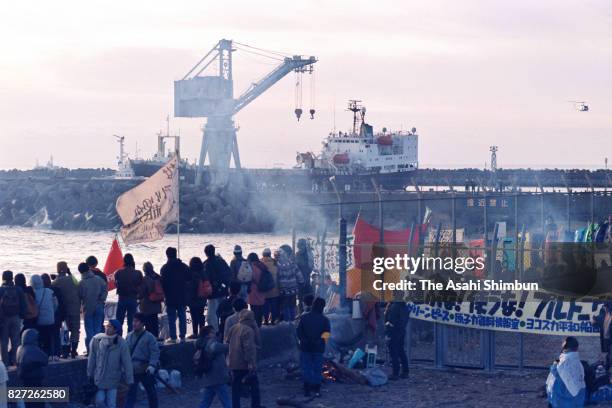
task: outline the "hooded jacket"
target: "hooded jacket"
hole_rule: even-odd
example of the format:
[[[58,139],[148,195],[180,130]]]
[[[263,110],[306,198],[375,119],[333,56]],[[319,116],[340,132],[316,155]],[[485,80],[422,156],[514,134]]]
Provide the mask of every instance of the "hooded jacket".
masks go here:
[[[209,338],[199,338],[196,343],[196,348],[204,350],[212,360],[211,366],[210,370],[204,373],[202,386],[207,387],[229,383],[229,374],[227,365],[225,359],[225,355],[230,347],[226,344],[221,343],[214,338],[207,337]]]
[[[68,275],[59,275],[52,283],[52,287],[60,292],[65,312],[67,316],[76,316],[80,314],[80,304],[78,284],[75,284],[72,277]]]
[[[95,385],[100,389],[116,389],[123,377],[128,385],[133,383],[133,368],[129,349],[126,341],[118,335],[109,336],[103,332],[94,336],[91,342],[90,348],[90,352],[88,357],[87,372],[88,377],[93,377]]]
[[[39,335],[37,329],[27,329],[22,333],[21,340],[21,344],[18,349],[16,357],[17,365],[17,374],[20,380],[41,381],[46,377],[46,368],[48,364],[48,355],[40,349],[38,343]]]
[[[37,323],[39,325],[52,325],[55,321],[55,312],[58,307],[58,302],[52,290],[44,287],[42,279],[39,275],[32,275],[30,278],[30,285],[33,288],[35,296],[35,301],[38,307],[39,313],[38,312]]]
[[[79,295],[83,308],[83,314],[88,315],[94,312],[97,305],[104,305],[107,295],[107,284],[100,278],[95,275],[90,271],[88,271],[84,273],[83,272],[81,280],[79,283]]]
[[[239,322],[230,329],[227,338],[227,343],[229,344],[228,363],[229,368],[233,370],[247,370],[249,366],[256,367],[257,355],[257,340],[256,331],[257,327],[255,321],[253,312],[245,309],[239,313]]]
[[[172,307],[187,306],[187,297],[188,283],[190,279],[190,272],[188,266],[179,259],[174,259],[169,259],[166,264],[161,267],[161,275],[162,285],[164,292],[166,305]]]

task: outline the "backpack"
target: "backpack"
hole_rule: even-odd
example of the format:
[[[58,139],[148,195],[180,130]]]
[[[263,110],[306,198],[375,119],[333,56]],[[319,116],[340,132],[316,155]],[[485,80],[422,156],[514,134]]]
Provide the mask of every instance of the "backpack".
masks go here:
[[[164,300],[164,293],[160,279],[155,279],[154,282],[154,287],[153,291],[149,293],[148,297],[149,301],[154,302],[160,302]]]
[[[257,282],[257,287],[260,292],[267,292],[271,290],[276,286],[274,280],[274,279],[270,271],[266,268],[262,268],[261,274],[260,277],[259,282]]]
[[[252,281],[253,275],[252,267],[248,261],[242,261],[241,265],[237,274],[237,280],[243,283],[247,283]]]
[[[205,349],[209,342],[206,342],[203,347],[197,348],[193,356],[193,362],[194,372],[197,377],[201,378],[205,373],[209,372],[212,368],[212,356]]]
[[[39,313],[39,308],[34,298],[31,294],[27,293],[25,294],[26,306],[26,311],[24,315],[24,319],[26,320],[33,319],[37,318]]]
[[[0,316],[5,317],[9,317],[18,316],[20,311],[20,306],[19,295],[17,287],[11,286],[6,286],[3,294],[0,300]]]

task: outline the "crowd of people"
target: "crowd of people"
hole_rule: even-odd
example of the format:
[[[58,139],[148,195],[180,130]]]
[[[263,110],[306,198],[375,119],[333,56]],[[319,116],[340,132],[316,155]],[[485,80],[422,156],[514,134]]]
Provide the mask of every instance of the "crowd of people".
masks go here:
[[[145,389],[150,407],[158,407],[154,376],[159,368],[160,344],[182,342],[188,338],[197,339],[194,365],[204,381],[205,391],[201,407],[208,407],[216,395],[224,407],[239,407],[244,387],[250,388],[252,407],[260,407],[259,385],[257,375],[257,357],[261,344],[260,327],[298,319],[297,332],[301,355],[305,393],[319,395],[322,378],[323,351],[330,332],[330,323],[324,315],[325,300],[316,296],[312,282],[314,262],[306,240],[299,240],[295,254],[290,245],[282,245],[276,250],[264,249],[260,256],[253,252],[244,257],[240,246],[236,244],[229,264],[220,256],[212,244],[204,248],[204,260],[194,256],[187,264],[178,258],[176,247],[166,249],[167,260],[158,273],[150,262],[145,262],[140,271],[131,253],[125,253],[122,267],[109,277],[102,273],[94,256],[90,256],[77,266],[80,280],[73,275],[66,262],[58,262],[56,274],[30,275],[28,286],[24,274],[4,270],[0,290],[0,338],[3,367],[17,366],[17,375],[24,386],[40,386],[43,382],[48,362],[65,358],[77,358],[81,336],[81,323],[85,330],[85,344],[88,361],[87,373],[96,387],[96,407],[117,407],[119,383],[130,386],[124,403],[127,408],[134,406],[139,383]],[[104,322],[109,287],[117,287],[116,318]],[[160,337],[160,320],[163,304],[168,318],[168,332],[165,340]],[[187,308],[191,316],[192,334],[187,336]],[[127,325],[127,337],[121,336]]]

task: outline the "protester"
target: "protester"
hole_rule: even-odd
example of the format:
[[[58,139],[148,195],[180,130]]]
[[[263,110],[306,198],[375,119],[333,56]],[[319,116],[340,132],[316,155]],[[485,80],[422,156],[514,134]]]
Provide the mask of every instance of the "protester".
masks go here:
[[[281,315],[284,321],[293,321],[296,317],[296,295],[298,292],[298,285],[304,284],[303,275],[297,266],[293,258],[291,246],[283,244],[275,254],[275,258],[277,262],[278,270],[278,276],[281,310]]]
[[[17,375],[22,385],[26,387],[41,387],[46,376],[46,370],[48,363],[49,356],[39,346],[39,335],[37,329],[27,329],[22,333],[21,340],[21,346],[18,347],[16,360],[17,362]],[[45,404],[41,402],[29,402],[25,404],[27,408],[42,408]]]
[[[99,333],[94,336],[91,342],[87,365],[87,376],[92,379],[98,390],[95,397],[97,407],[117,408],[117,390],[120,383],[123,379],[127,385],[132,385],[134,381],[133,369],[129,349],[126,341],[121,337],[122,325],[118,320],[113,319],[106,324],[104,333]]]
[[[81,280],[78,287],[79,296],[82,306],[84,325],[86,336],[85,340],[87,350],[89,353],[90,343],[96,334],[99,334],[104,320],[104,306],[107,296],[107,283],[93,273],[89,267],[84,263],[78,264],[78,269],[81,274]]]
[[[31,286],[27,286],[26,281],[25,275],[21,273],[17,273],[14,277],[15,285],[21,288],[24,294],[26,305],[26,310],[24,313],[23,317],[21,333],[29,328],[35,328],[37,323],[38,313],[35,297],[34,291]]]
[[[219,320],[219,328],[218,335],[222,339],[225,332],[226,319],[231,316],[235,312],[233,307],[233,303],[238,297],[239,293],[241,289],[241,285],[237,282],[231,282],[229,289],[229,296],[221,301],[217,309],[217,317]]]
[[[142,384],[147,394],[148,404],[150,408],[158,408],[158,400],[155,385],[156,381],[154,376],[159,363],[160,350],[155,336],[145,329],[145,315],[142,313],[136,313],[133,318],[133,331],[128,334],[126,339],[128,347],[130,351],[132,364],[134,375],[134,382],[131,386],[128,392],[125,408],[133,408],[135,404],[138,390],[138,385]]]
[[[51,356],[52,339],[55,313],[58,306],[58,302],[54,295],[52,290],[44,287],[42,279],[40,275],[35,274],[30,276],[30,285],[33,289],[35,294],[35,300],[38,307],[38,315],[36,324],[36,328],[39,334],[40,347],[47,355]]]
[[[278,270],[275,259],[272,258],[272,254],[270,248],[265,248],[262,253],[261,261],[266,267],[271,274],[274,282],[274,287],[265,293],[264,316],[264,324],[274,324],[280,319],[280,305],[279,301],[280,297],[278,275]]]
[[[51,290],[53,292],[53,296],[56,300],[57,304],[54,315],[54,320],[51,331],[50,338],[50,355],[54,361],[58,361],[61,353],[60,334],[60,328],[65,315],[65,308],[61,292],[56,288],[52,287],[52,279],[49,274],[43,273],[41,277],[44,287]]]
[[[228,288],[231,278],[231,272],[230,268],[222,257],[215,254],[215,248],[211,243],[205,247],[204,251],[207,259],[204,263],[205,272],[210,280],[212,288],[212,293],[210,298],[207,303],[207,313],[206,315],[207,323],[212,326],[217,330],[219,325],[216,311],[223,298],[228,297]]]
[[[239,244],[234,246],[233,254],[234,256],[230,262],[231,278],[231,282],[238,282],[241,286],[241,290],[239,296],[244,299],[246,299],[248,292],[248,284],[243,283],[238,280],[238,273],[242,265],[246,260],[243,256],[242,248]]]
[[[4,271],[2,274],[2,284],[0,287],[0,315],[1,319],[0,330],[0,338],[1,358],[7,367],[15,364],[17,350],[19,345],[21,326],[21,318],[24,314],[26,309],[25,296],[21,287],[15,285],[12,271]]]
[[[128,331],[132,331],[132,324],[133,316],[137,309],[137,300],[138,290],[142,283],[143,273],[135,268],[135,262],[132,254],[128,253],[123,256],[124,267],[116,271],[114,275],[118,298],[116,313],[116,318],[123,325],[127,313],[127,319]]]
[[[391,380],[396,380],[399,378],[408,378],[409,372],[409,367],[405,349],[406,327],[409,320],[409,311],[404,301],[397,300],[389,303],[386,308],[384,316],[385,322],[385,333],[388,340],[388,348],[392,364],[392,375],[388,378]],[[401,366],[401,375],[400,372],[400,364]]]
[[[229,329],[226,343],[229,345],[228,362],[228,366],[232,371],[232,380],[231,384],[232,392],[232,408],[240,408],[240,399],[242,386],[245,385],[250,389],[251,399],[251,407],[256,408],[260,407],[260,397],[259,384],[257,374],[257,351],[256,334],[257,326],[255,322],[253,312],[249,310],[242,310],[239,315],[239,322]]]
[[[311,275],[314,269],[314,259],[310,250],[308,242],[306,239],[300,238],[297,243],[297,250],[295,254],[295,262],[303,277],[303,283],[301,283],[299,287],[300,309],[300,313],[305,312],[305,306],[303,302],[306,295],[313,293],[311,282]]]
[[[232,315],[228,316],[225,322],[224,328],[223,339],[227,344],[227,336],[230,330],[234,325],[238,323],[239,317],[239,313],[243,310],[247,309],[248,305],[247,305],[246,301],[239,297],[237,297],[234,301],[232,305],[234,313]]]
[[[558,359],[551,365],[549,375],[546,384],[546,388],[548,399],[550,406],[554,408],[577,407],[581,407],[585,406],[586,389],[584,368],[578,352],[579,343],[575,337],[566,337],[562,345],[562,351]]]
[[[259,259],[256,253],[250,253],[247,257],[247,261],[250,265],[252,270],[252,279],[248,291],[247,302],[250,306],[250,309],[254,312],[255,321],[259,327],[261,326],[264,313],[264,305],[266,300],[265,296],[265,292],[260,291],[259,287],[264,271],[268,271],[266,267]]]
[[[200,257],[194,257],[190,259],[189,267],[190,277],[187,291],[189,311],[191,316],[192,329],[193,333],[187,338],[194,339],[198,337],[198,330],[204,323],[204,308],[206,304],[206,299],[198,295],[199,282],[206,279],[203,262]]]
[[[66,262],[61,261],[57,263],[57,270],[58,276],[52,283],[52,288],[56,290],[59,295],[57,299],[61,298],[64,312],[63,318],[70,333],[70,354],[73,359],[77,356],[77,352],[80,334],[80,304],[78,283],[76,285],[71,275]]]
[[[202,372],[203,378],[204,393],[200,408],[208,408],[211,406],[215,396],[217,396],[223,408],[228,408],[232,407],[228,385],[230,378],[228,368],[225,359],[225,354],[229,351],[229,346],[218,341],[214,327],[209,325],[201,327],[200,332],[200,336],[196,342],[196,349],[200,350],[205,355],[202,357],[210,360],[210,368]]]
[[[155,272],[153,265],[149,262],[145,262],[143,266],[144,276],[143,280],[139,288],[139,309],[143,316],[145,327],[156,339],[159,338],[159,323],[158,314],[161,313],[162,308],[161,304],[164,298],[164,293],[162,287],[161,279],[160,275]]]
[[[325,307],[325,302],[322,298],[317,298],[313,301],[312,310],[303,314],[300,319],[297,329],[297,335],[299,342],[299,346],[301,353],[301,365],[304,382],[304,395],[309,397],[312,390],[317,398],[320,396],[320,389],[322,381],[323,358],[323,354],[325,350],[325,344],[330,335],[331,328],[328,318],[324,316],[323,311]]]
[[[593,320],[593,324],[599,331],[601,351],[604,357],[605,367],[609,370],[612,365],[612,302],[605,302],[602,307],[598,316]]]
[[[185,341],[186,333],[186,300],[187,286],[189,278],[189,270],[187,265],[177,258],[177,249],[169,246],[166,250],[167,262],[161,269],[161,279],[164,292],[168,318],[169,332],[170,338],[166,340],[169,343],[175,343],[177,339],[176,326],[177,316],[179,321],[179,336],[181,342]]]
[[[92,255],[92,256],[87,257],[86,261],[85,262],[92,273],[100,278],[106,283],[108,283],[108,279],[106,275],[97,267],[98,263],[98,261],[96,257]]]
[[[0,360],[0,408],[7,408],[7,389],[8,375],[5,364]]]

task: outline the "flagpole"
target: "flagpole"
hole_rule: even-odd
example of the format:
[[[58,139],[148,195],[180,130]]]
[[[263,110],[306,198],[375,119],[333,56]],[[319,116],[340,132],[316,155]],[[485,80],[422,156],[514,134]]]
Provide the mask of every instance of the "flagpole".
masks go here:
[[[177,201],[177,254],[180,259],[180,170],[179,172],[180,166],[180,153],[178,149],[176,150],[177,160],[177,196],[178,194]]]

